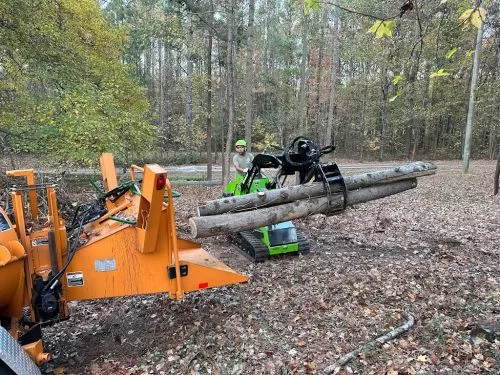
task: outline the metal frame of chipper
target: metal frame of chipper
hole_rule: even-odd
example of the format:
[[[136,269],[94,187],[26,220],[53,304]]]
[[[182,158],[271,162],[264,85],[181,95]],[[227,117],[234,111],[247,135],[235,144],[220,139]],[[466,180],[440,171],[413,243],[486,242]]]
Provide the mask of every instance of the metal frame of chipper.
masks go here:
[[[40,373],[36,365],[47,360],[49,356],[43,349],[41,327],[69,317],[68,301],[73,301],[167,292],[171,299],[182,299],[186,292],[247,281],[249,277],[237,273],[201,248],[199,244],[177,237],[171,185],[165,169],[153,163],[142,168],[132,165],[131,170],[131,183],[119,186],[112,155],[108,153],[101,155],[100,163],[106,192],[96,202],[79,206],[70,225],[65,224],[58,210],[55,184],[35,184],[34,170],[19,170],[6,172],[8,176],[25,177],[26,184],[10,187],[13,222],[5,211],[0,208],[0,370],[9,373],[26,375]],[[48,209],[47,215],[40,215],[38,194],[43,192]],[[136,177],[137,172],[142,172],[142,187]]]

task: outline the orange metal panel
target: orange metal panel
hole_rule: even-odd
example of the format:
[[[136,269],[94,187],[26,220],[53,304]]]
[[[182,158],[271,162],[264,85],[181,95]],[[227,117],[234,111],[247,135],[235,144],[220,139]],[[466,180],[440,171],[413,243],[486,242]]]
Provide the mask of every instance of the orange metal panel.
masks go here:
[[[100,163],[101,169],[105,190],[109,191],[119,186],[117,180],[115,167],[112,153],[103,153],[100,158]]]
[[[6,174],[7,176],[16,177],[25,177],[27,184],[32,186],[36,184],[35,183],[34,170],[32,169],[25,170],[19,170],[7,171]],[[37,198],[37,194],[35,189],[30,189],[28,193],[29,197],[29,201],[31,212],[31,219],[36,220],[39,214],[38,207]]]
[[[13,261],[5,265],[0,266],[0,285],[2,286],[0,289],[0,315],[8,317],[20,317],[22,311],[24,292],[24,278],[23,261],[24,257]]]
[[[239,274],[201,248],[196,248],[187,250],[179,251],[180,259],[180,265],[188,265],[188,275],[180,278],[183,293],[208,288],[217,287],[230,284],[248,282],[248,276]],[[175,298],[175,287],[171,286],[169,293],[171,298]]]
[[[48,243],[48,234],[49,228],[43,228],[45,229],[38,230],[27,236],[27,246],[30,250],[32,263],[34,269],[34,273],[40,276],[45,280],[47,280],[52,267],[51,264],[51,258]]]
[[[26,255],[25,249],[17,239],[16,232],[11,228],[0,233],[0,247],[0,316],[11,317],[20,317],[24,300],[25,284],[24,262]],[[0,215],[3,215],[9,226],[11,224],[3,210],[0,209]]]
[[[49,214],[51,218],[51,222],[55,235],[56,258],[58,269],[62,269],[62,253],[66,248],[66,229],[63,223],[59,217],[57,206],[57,201],[55,189],[52,187],[47,187],[47,193],[49,210]]]
[[[179,250],[180,265],[188,265],[188,275],[179,278],[181,290],[179,292],[176,280],[168,278],[168,266],[174,266],[168,251],[166,234],[163,230],[160,235],[161,243],[157,251],[150,253],[142,253],[138,251],[137,236],[138,228],[127,226],[121,226],[119,230],[104,236],[95,236],[92,241],[80,248],[75,255],[64,276],[63,283],[66,293],[67,300],[76,300],[113,297],[129,295],[145,294],[167,292],[171,298],[182,298],[185,291],[189,291],[247,281],[247,276],[238,274],[190,241],[179,240],[181,244],[187,247]],[[81,277],[81,285],[74,281]],[[161,223],[165,224],[165,214]],[[71,282],[75,282],[75,286],[70,286]]]
[[[137,251],[135,228],[126,227],[110,236],[99,239],[88,245],[83,246],[78,250],[65,274],[63,282],[65,286],[67,300],[74,300],[113,297],[119,296],[165,292],[168,286],[166,265],[168,264],[165,251],[143,254]],[[82,285],[74,286],[68,285],[68,281],[77,277],[82,277]]]
[[[42,340],[38,340],[34,342],[23,346],[23,348],[31,357],[36,364],[39,365],[47,361],[51,358],[50,354],[44,352]]]
[[[14,212],[15,226],[15,231],[17,234],[18,238],[22,245],[25,249],[27,254],[27,258],[24,264],[25,285],[26,285],[24,292],[24,304],[30,303],[32,297],[31,286],[32,283],[31,276],[34,272],[31,249],[31,247],[28,247],[28,241],[25,229],[25,222],[23,206],[23,202],[21,193],[17,191],[18,192],[11,192],[11,199],[13,207]]]
[[[166,228],[166,226],[161,226],[161,219],[162,211],[164,207],[163,202],[163,198],[165,191],[165,185],[158,190],[157,185],[158,178],[162,178],[166,179],[166,170],[157,165],[147,165],[144,170],[143,182],[142,184],[141,195],[137,220],[137,227],[146,232],[143,234],[141,233],[140,251],[145,253],[148,252],[153,252],[157,250],[159,242],[159,238],[160,228]]]

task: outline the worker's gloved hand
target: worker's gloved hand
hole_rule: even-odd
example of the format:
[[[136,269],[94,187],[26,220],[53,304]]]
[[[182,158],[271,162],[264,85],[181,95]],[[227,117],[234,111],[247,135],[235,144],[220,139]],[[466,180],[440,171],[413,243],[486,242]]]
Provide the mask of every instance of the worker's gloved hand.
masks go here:
[[[246,168],[242,170],[244,171],[242,172],[247,173],[248,172],[248,168]]]

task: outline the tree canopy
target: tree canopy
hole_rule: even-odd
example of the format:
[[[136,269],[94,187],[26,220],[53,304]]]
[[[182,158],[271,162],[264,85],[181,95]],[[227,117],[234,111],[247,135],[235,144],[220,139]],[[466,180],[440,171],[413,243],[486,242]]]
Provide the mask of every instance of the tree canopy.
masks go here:
[[[251,134],[251,144],[258,152],[275,145],[285,145],[297,135],[309,136],[323,145],[334,143],[338,155],[357,158],[460,158],[463,149],[478,25],[483,27],[475,93],[471,151],[473,157],[493,157],[498,143],[500,107],[496,99],[500,93],[500,29],[498,1],[433,0],[381,1],[251,0],[240,2],[204,0],[164,1],[156,0],[60,1],[56,2],[44,0],[37,2],[7,0],[0,4],[0,133],[6,150],[38,152],[87,162],[104,149],[127,156],[155,148],[200,153],[210,147],[211,151],[222,152],[236,139]]]
[[[111,26],[104,18],[98,4],[91,0],[74,1],[64,0],[56,2],[44,0],[38,2],[6,0],[0,4],[0,132],[2,136],[4,150],[33,152],[52,156],[59,160],[68,159],[87,163],[97,160],[96,156],[103,151],[111,151],[121,155],[145,148],[154,135],[154,128],[148,120],[148,104],[143,88],[127,73],[127,66],[121,63],[121,56],[127,37],[125,31]]]

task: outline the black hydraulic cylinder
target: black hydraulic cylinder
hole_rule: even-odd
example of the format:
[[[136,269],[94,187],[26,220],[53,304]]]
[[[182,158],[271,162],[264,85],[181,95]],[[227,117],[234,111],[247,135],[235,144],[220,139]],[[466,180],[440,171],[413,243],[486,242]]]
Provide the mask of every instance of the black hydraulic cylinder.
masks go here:
[[[55,275],[59,272],[58,268],[57,257],[56,249],[55,234],[54,230],[49,230],[48,235],[48,242],[49,250],[51,261],[52,274]]]

